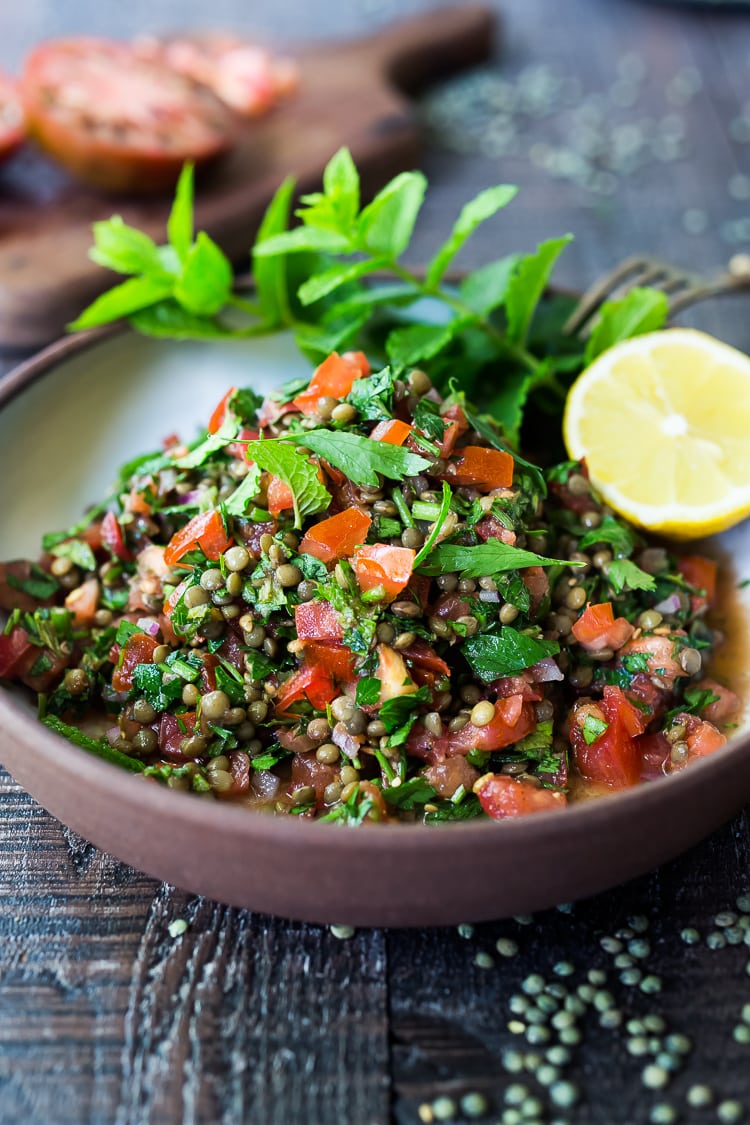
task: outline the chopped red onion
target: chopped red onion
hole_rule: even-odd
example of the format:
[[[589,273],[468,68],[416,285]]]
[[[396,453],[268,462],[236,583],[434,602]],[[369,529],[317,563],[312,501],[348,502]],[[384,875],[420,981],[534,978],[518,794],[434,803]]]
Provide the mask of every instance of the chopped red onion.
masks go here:
[[[497,591],[487,590],[480,590],[479,595],[479,600],[486,603],[498,603],[500,600],[500,596]]]
[[[677,593],[673,593],[654,606],[655,610],[663,614],[672,614],[678,612],[681,607],[680,599]]]
[[[564,680],[564,675],[552,657],[548,657],[543,659],[533,666],[528,670],[533,680],[540,683],[559,681]]]
[[[156,637],[161,629],[159,623],[155,618],[149,617],[142,617],[136,622],[137,626],[152,637]]]

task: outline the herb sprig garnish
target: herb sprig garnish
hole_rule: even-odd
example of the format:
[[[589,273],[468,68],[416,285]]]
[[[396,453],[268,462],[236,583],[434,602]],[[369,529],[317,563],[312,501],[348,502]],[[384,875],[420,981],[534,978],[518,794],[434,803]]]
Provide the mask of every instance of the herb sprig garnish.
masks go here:
[[[486,188],[463,207],[450,233],[421,274],[403,264],[428,185],[421,171],[397,175],[368,204],[361,203],[359,175],[348,149],[340,149],[327,164],[321,191],[303,196],[294,214],[301,224],[290,229],[294,181],[285,179],[268,207],[251,254],[256,299],[250,300],[234,292],[232,272],[227,256],[205,232],[194,233],[192,167],[183,170],[167,226],[168,243],[161,246],[117,216],[94,225],[93,261],[129,277],[94,301],[69,327],[76,331],[125,318],[142,334],[183,339],[252,337],[290,328],[304,354],[314,360],[356,343],[389,362],[396,375],[417,364],[428,364],[435,384],[444,390],[455,371],[460,372],[461,387],[493,415],[511,445],[517,445],[525,410],[530,404],[559,419],[569,381],[602,350],[623,338],[660,328],[667,316],[666,298],[653,290],[639,289],[607,305],[586,347],[563,336],[559,324],[546,324],[540,340],[535,326],[552,272],[571,236],[547,240],[531,253],[507,255],[467,274],[459,284],[446,283],[446,273],[473,232],[512,202],[517,189],[509,184]],[[357,389],[371,400],[361,416],[375,419],[385,414],[382,393],[375,385]],[[424,317],[424,299],[428,298],[437,314]]]

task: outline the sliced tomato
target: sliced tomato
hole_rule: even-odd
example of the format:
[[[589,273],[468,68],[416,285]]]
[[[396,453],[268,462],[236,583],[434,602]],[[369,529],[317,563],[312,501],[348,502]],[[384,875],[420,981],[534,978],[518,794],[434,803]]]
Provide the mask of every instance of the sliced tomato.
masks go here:
[[[237,387],[231,386],[214,409],[209,420],[208,427],[208,432],[212,434],[217,433],[221,427],[226,417],[227,409],[232,396],[236,393]]]
[[[164,561],[167,566],[173,566],[188,552],[199,547],[207,559],[217,561],[232,543],[232,537],[227,535],[221,513],[215,508],[194,517],[181,529],[173,535],[164,552]]]
[[[358,509],[347,509],[316,524],[307,531],[300,545],[300,551],[312,555],[325,563],[351,556],[357,547],[364,543],[372,522],[370,516]]]
[[[379,704],[381,705],[390,700],[401,696],[415,693],[419,689],[410,676],[403,656],[389,645],[382,643],[377,646],[378,664],[376,676],[380,683]]]
[[[588,651],[594,652],[609,648],[617,650],[629,641],[635,629],[624,617],[615,619],[612,603],[606,602],[597,604],[589,604],[581,615],[573,625],[571,630],[576,640]]]
[[[502,451],[476,446],[468,446],[459,451],[457,459],[448,463],[445,472],[445,477],[449,482],[462,486],[469,486],[488,491],[512,485],[514,461],[510,454]]]
[[[120,523],[112,511],[108,511],[102,520],[101,529],[102,544],[114,555],[123,561],[130,562],[133,558],[132,553],[126,546],[124,540]]]
[[[128,691],[133,687],[133,674],[135,667],[139,664],[153,663],[153,653],[160,643],[155,637],[143,632],[139,632],[130,635],[121,649],[117,666],[113,673],[112,680],[112,685],[115,691],[119,692]]]
[[[311,665],[304,664],[281,685],[276,700],[276,712],[285,713],[292,705],[305,699],[309,701],[316,710],[322,710],[337,694],[332,675],[323,664]]]
[[[381,586],[385,589],[387,600],[393,600],[407,585],[412,575],[415,553],[412,549],[384,544],[378,544],[360,548],[354,555],[353,564],[358,583],[362,592]]]
[[[100,582],[95,576],[87,579],[79,586],[68,593],[65,599],[65,608],[73,613],[73,627],[82,628],[91,624],[98,608],[100,592]]]
[[[351,392],[354,381],[369,373],[369,364],[362,353],[344,353],[343,356],[334,351],[317,368],[311,380],[308,388],[293,400],[293,407],[305,415],[317,414],[319,398],[329,396],[339,400],[345,397]]]
[[[536,721],[532,705],[524,700],[522,695],[518,694],[496,701],[494,716],[490,723],[481,727],[476,727],[470,722],[458,731],[439,738],[434,741],[434,747],[439,757],[452,756],[458,754],[464,755],[475,749],[487,752],[504,748],[523,738],[535,729]]]
[[[23,111],[16,83],[6,74],[0,70],[0,163],[11,155],[23,142],[25,135]]]
[[[678,559],[677,568],[679,572],[691,586],[695,587],[698,593],[691,595],[691,605],[693,612],[714,603],[716,595],[717,564],[714,560],[701,556],[684,556]]]
[[[274,475],[270,475],[267,490],[267,499],[268,509],[271,514],[275,516],[282,512],[293,508],[294,504],[293,494],[289,486],[278,477]]]
[[[163,607],[163,612],[166,618],[169,619],[191,583],[189,579],[186,579],[177,585],[165,601]]]
[[[23,628],[15,626],[8,635],[0,634],[0,677],[9,679],[24,674],[28,669],[28,658],[33,652],[42,652],[32,644],[28,634]]]
[[[150,194],[162,192],[174,186],[184,162],[202,164],[229,148],[234,130],[232,115],[210,90],[155,62],[140,58],[127,43],[82,37],[50,41],[35,48],[27,59],[19,87],[29,134],[54,158],[76,177],[108,191]]]
[[[413,432],[413,427],[406,423],[398,419],[380,421],[374,428],[369,436],[373,440],[401,446]]]
[[[574,707],[571,718],[570,739],[578,771],[587,779],[605,784],[612,788],[624,788],[636,784],[640,779],[642,762],[636,738],[642,734],[649,718],[629,701],[621,689],[606,685],[600,705],[582,701]],[[589,744],[584,735],[584,724],[588,716],[606,722],[607,728]]]
[[[474,790],[485,813],[494,819],[502,819],[561,809],[567,805],[567,799],[562,792],[541,787],[532,781],[517,779],[501,774],[488,773],[479,778],[474,786]]]
[[[401,654],[414,669],[419,669],[432,674],[433,678],[441,679],[450,675],[450,669],[448,665],[425,640],[417,638],[408,647],[400,649]]]
[[[311,601],[298,604],[295,608],[295,626],[299,640],[334,641],[341,641],[343,637],[343,629],[338,615],[332,605],[325,601]]]

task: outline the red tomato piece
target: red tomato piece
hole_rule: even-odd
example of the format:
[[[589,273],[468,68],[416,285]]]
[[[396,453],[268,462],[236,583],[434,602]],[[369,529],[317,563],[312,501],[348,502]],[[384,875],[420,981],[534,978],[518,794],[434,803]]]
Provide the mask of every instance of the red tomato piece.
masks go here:
[[[194,517],[181,529],[174,534],[164,552],[164,561],[167,566],[173,566],[188,552],[199,547],[207,559],[217,561],[232,543],[232,537],[227,535],[221,514],[217,509],[212,509]]]
[[[443,421],[447,424],[441,441],[437,443],[440,449],[441,457],[446,458],[450,456],[458,440],[470,428],[464,412],[460,405],[454,404],[447,409],[442,415]]]
[[[495,516],[491,514],[486,516],[476,524],[475,530],[477,534],[483,542],[493,539],[499,539],[500,541],[510,545],[514,545],[516,541],[516,533],[507,527]]]
[[[29,134],[74,176],[108,191],[155,194],[173,187],[185,162],[202,164],[228,149],[235,128],[231,114],[210,90],[152,61],[140,59],[128,44],[93,38],[81,37],[50,41],[35,48],[28,57],[19,88]]]
[[[183,740],[191,735],[196,725],[196,712],[186,712],[178,716],[168,712],[163,712],[160,719],[158,735],[160,752],[173,761],[184,762],[185,758],[180,748]]]
[[[316,710],[322,710],[337,694],[331,674],[323,664],[311,665],[304,664],[282,684],[276,698],[276,711],[283,714],[294,704],[304,699],[308,700]]]
[[[624,617],[615,619],[612,604],[606,602],[597,604],[589,604],[581,615],[573,625],[571,630],[575,638],[583,647],[592,652],[599,651],[606,648],[619,649],[630,640],[635,629]]]
[[[135,667],[139,664],[152,663],[154,650],[159,646],[160,642],[149,634],[139,632],[130,635],[121,649],[117,665],[112,677],[112,685],[115,691],[120,692],[129,691],[133,686],[133,674]]]
[[[267,499],[268,509],[271,514],[275,516],[286,510],[292,509],[294,505],[293,493],[287,484],[278,477],[274,475],[270,475],[267,490]]]
[[[474,786],[474,790],[485,813],[494,819],[502,819],[561,809],[567,805],[567,799],[563,793],[541,787],[530,781],[516,779],[505,775],[489,773],[481,776]]]
[[[172,592],[165,601],[163,607],[163,611],[166,618],[170,618],[175,608],[181,599],[190,584],[189,580],[185,579],[175,587]]]
[[[539,607],[549,593],[549,579],[546,570],[539,566],[531,566],[522,571],[522,580],[530,595],[530,610],[532,615],[536,614]]]
[[[570,732],[570,739],[577,767],[582,776],[613,788],[631,787],[641,779],[642,761],[636,737],[642,734],[649,718],[630,702],[619,687],[606,686],[600,705],[584,702],[576,705],[573,711]],[[589,744],[585,740],[583,726],[588,715],[606,722],[607,728]]]
[[[312,555],[325,563],[351,556],[357,547],[364,543],[372,522],[370,516],[358,509],[347,509],[316,524],[307,531],[300,545],[300,551]]]
[[[678,559],[677,568],[679,572],[691,586],[695,587],[699,592],[691,596],[691,605],[694,613],[704,606],[714,604],[716,594],[717,564],[714,560],[701,556],[684,556]]]
[[[302,413],[309,415],[317,413],[319,398],[326,396],[341,399],[347,396],[351,391],[354,381],[369,372],[369,365],[362,353],[347,353],[343,355],[333,352],[317,368],[310,382],[309,387],[293,400],[293,406]]]
[[[237,388],[231,386],[214,409],[209,420],[208,427],[208,432],[213,434],[219,431],[226,417],[227,409],[231,398],[236,392]]]
[[[433,742],[439,757],[467,754],[472,748],[487,752],[504,748],[523,738],[535,729],[536,721],[532,705],[526,702],[520,693],[497,701],[495,705],[495,715],[490,723],[482,727],[475,727],[470,721],[459,731],[440,737]]]
[[[65,608],[73,613],[73,626],[79,628],[85,627],[91,624],[98,607],[100,591],[99,581],[95,576],[87,579],[79,586],[71,591],[65,598]]]
[[[28,670],[28,656],[33,652],[37,651],[31,642],[28,633],[20,627],[15,626],[8,635],[0,634],[0,677],[9,679],[22,674]],[[41,653],[41,648],[37,652]]]
[[[728,738],[723,734],[711,723],[694,716],[687,716],[687,733],[686,738],[688,749],[688,762],[698,758],[706,757],[726,744]]]
[[[718,697],[714,702],[705,706],[701,712],[701,717],[714,724],[725,723],[733,719],[740,705],[739,697],[732,691],[712,679],[704,678],[695,685],[698,690],[708,690],[714,695]]]
[[[132,552],[126,547],[123,536],[121,526],[114,513],[108,510],[103,519],[101,525],[101,535],[102,545],[118,558],[127,562],[132,561]]]
[[[394,599],[406,586],[410,580],[413,568],[415,553],[412,549],[381,544],[360,548],[354,555],[353,564],[358,583],[363,592],[379,586],[384,587],[388,601]]]
[[[343,639],[343,629],[337,613],[331,604],[325,601],[311,601],[298,604],[295,608],[295,626],[299,640],[324,640],[339,641]]]
[[[370,435],[371,440],[379,441],[400,446],[402,446],[413,431],[413,427],[406,423],[397,419],[380,421],[374,428]]]
[[[24,117],[16,84],[8,75],[0,71],[0,163],[13,154],[24,140]]]
[[[461,486],[469,486],[489,491],[493,489],[512,486],[514,461],[509,453],[498,450],[475,446],[468,446],[460,451],[457,459],[448,463],[445,472],[446,479],[451,483]]]
[[[328,673],[339,683],[352,683],[356,678],[356,667],[357,659],[352,651],[346,645],[334,643],[323,643],[312,641],[306,643],[304,653],[306,662],[313,667],[321,666]]]

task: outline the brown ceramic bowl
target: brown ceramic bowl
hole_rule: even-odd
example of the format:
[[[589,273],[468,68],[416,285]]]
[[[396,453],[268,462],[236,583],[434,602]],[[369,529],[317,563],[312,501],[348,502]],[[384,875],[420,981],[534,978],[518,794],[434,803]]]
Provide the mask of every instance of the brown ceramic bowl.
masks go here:
[[[38,724],[28,699],[16,692],[0,689],[0,759],[22,785],[54,815],[105,850],[153,876],[230,904],[312,921],[375,925],[450,924],[536,910],[591,894],[650,869],[701,839],[750,801],[750,740],[743,726],[728,748],[670,778],[565,810],[502,823],[474,822],[433,828],[408,826],[350,828],[255,814],[151,785],[79,750]],[[163,434],[177,430],[190,437],[229,384],[253,383],[263,390],[306,370],[304,362],[285,338],[242,344],[174,344],[110,330],[58,342],[0,382],[0,473],[4,496],[0,557],[36,556],[42,531],[65,527],[79,518],[85,505],[104,495],[118,465],[128,457],[158,445]],[[720,537],[741,576],[750,572],[750,525]]]

